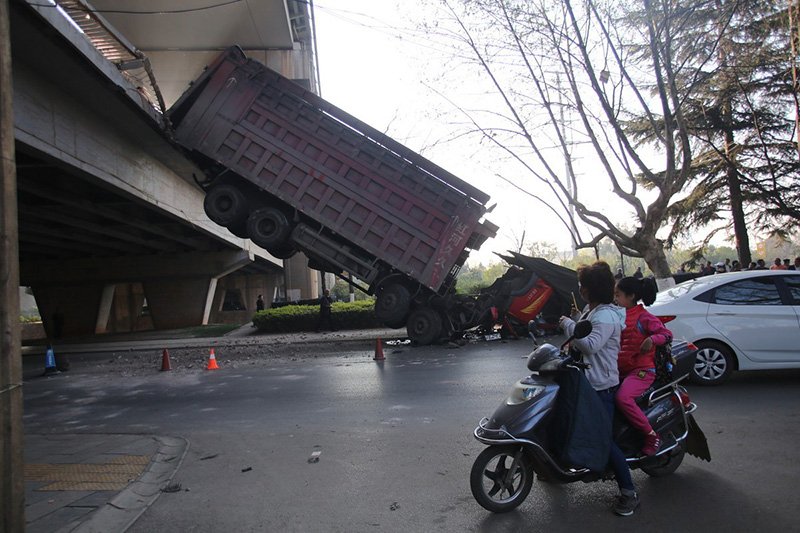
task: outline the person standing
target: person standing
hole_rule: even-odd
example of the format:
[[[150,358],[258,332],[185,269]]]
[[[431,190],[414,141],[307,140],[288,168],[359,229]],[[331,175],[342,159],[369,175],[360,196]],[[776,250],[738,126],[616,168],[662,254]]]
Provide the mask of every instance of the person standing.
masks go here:
[[[333,325],[332,318],[332,300],[330,296],[330,290],[326,289],[325,290],[322,297],[320,297],[320,308],[316,331],[320,332],[324,325],[331,331],[336,331]]]
[[[609,415],[609,424],[613,420],[616,393],[619,383],[618,360],[621,332],[625,325],[625,310],[613,304],[615,283],[614,277],[608,264],[599,260],[592,265],[579,267],[578,274],[581,298],[589,304],[584,308],[581,318],[589,320],[592,324],[592,332],[585,338],[572,340],[570,345],[582,354],[585,361],[591,365],[585,376],[604,404]],[[623,453],[612,438],[610,460],[620,492],[613,510],[618,516],[631,516],[639,505],[639,498],[632,480],[631,473]],[[559,323],[567,336],[571,336],[577,323],[569,317],[562,316]]]
[[[775,258],[773,265],[770,268],[770,270],[785,270],[788,268],[782,264],[781,258],[777,257],[779,258]]]
[[[638,266],[633,276],[634,277],[638,279],[642,279],[643,278],[643,274],[641,266]]]
[[[262,295],[259,294],[256,301],[256,310],[257,312],[262,311],[265,309],[265,304]]]

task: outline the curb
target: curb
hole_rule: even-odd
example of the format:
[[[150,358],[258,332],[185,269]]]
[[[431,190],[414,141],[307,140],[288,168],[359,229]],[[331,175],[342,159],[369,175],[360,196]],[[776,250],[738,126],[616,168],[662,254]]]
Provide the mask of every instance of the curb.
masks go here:
[[[230,336],[187,339],[154,339],[75,343],[64,342],[54,346],[58,354],[81,354],[115,352],[127,352],[172,349],[209,348],[225,346],[278,345],[313,345],[317,344],[330,345],[347,345],[360,344],[365,342],[374,343],[375,338],[380,337],[384,339],[401,338],[406,337],[397,330],[375,329],[377,330],[359,330],[343,331],[339,337],[323,334],[270,334],[248,337],[236,337]],[[45,353],[46,345],[23,345],[20,352],[24,356],[39,356]]]
[[[72,524],[60,529],[56,533],[105,533],[111,531],[126,532],[136,521],[159,497],[164,487],[168,485],[181,465],[189,448],[189,442],[181,437],[168,437],[154,436],[160,445],[147,468],[139,477],[103,506],[99,508],[78,524]]]

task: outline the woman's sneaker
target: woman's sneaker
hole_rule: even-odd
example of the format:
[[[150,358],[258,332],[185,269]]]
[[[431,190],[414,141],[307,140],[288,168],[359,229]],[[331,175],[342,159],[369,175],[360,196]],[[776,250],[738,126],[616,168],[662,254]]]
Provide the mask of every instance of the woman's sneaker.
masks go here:
[[[632,516],[639,505],[639,499],[637,494],[634,492],[631,494],[620,494],[616,503],[613,509],[614,513],[620,516]]]
[[[660,447],[661,443],[659,436],[656,434],[647,434],[645,437],[645,443],[641,451],[642,455],[647,456],[651,456],[655,455],[658,451]]]

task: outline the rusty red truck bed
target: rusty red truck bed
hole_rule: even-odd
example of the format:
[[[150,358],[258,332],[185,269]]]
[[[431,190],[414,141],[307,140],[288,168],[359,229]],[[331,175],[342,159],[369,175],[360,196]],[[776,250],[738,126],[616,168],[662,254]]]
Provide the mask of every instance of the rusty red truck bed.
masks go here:
[[[298,248],[320,264],[353,272],[373,286],[391,272],[400,272],[436,292],[452,280],[467,257],[467,249],[476,249],[496,232],[496,226],[483,220],[489,196],[399,143],[254,60],[247,58],[237,46],[223,52],[169,110],[176,140],[219,182],[246,181],[248,188],[244,195],[250,215],[262,205],[289,206],[295,223],[286,244],[275,249]],[[242,223],[239,216],[227,225],[236,233],[246,233],[245,227],[257,233],[258,225]],[[252,202],[259,192],[265,193],[261,204]]]

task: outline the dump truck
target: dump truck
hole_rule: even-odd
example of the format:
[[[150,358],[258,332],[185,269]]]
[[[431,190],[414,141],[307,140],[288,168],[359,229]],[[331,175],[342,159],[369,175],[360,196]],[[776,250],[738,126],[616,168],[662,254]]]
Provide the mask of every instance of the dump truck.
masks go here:
[[[205,189],[204,210],[210,219],[240,237],[247,238],[281,260],[303,251],[311,268],[336,274],[376,297],[375,314],[387,327],[406,327],[411,340],[424,345],[474,326],[486,311],[486,302],[455,294],[456,277],[471,250],[476,250],[499,229],[485,218],[491,197],[415,152],[246,55],[235,45],[222,53],[190,86],[167,112],[174,140],[206,175],[195,180]]]

